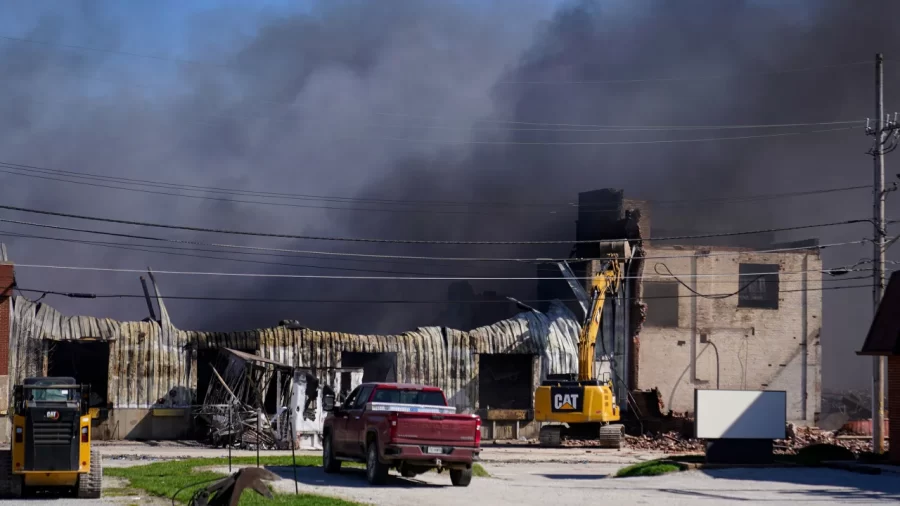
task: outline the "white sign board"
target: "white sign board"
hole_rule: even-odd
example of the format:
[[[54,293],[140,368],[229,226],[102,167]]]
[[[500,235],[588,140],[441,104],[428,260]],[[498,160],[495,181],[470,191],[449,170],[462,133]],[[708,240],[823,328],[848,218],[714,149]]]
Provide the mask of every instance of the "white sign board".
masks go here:
[[[696,389],[695,394],[695,431],[697,439],[784,439],[786,435],[786,391],[709,390]]]

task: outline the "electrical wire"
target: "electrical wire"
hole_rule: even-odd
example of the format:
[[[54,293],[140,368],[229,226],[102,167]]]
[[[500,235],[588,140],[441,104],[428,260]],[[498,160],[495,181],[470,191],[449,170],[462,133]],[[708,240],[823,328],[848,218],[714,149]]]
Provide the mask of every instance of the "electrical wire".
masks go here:
[[[480,257],[447,257],[354,253],[334,252],[251,246],[193,241],[120,233],[93,230],[0,218],[0,223],[7,223],[74,232],[179,244],[214,247],[262,252],[269,252],[320,255],[326,257],[361,260],[377,259],[435,261],[455,262],[459,261],[480,262],[511,262],[534,263],[565,262],[598,260],[602,258],[552,258],[548,257],[528,258]],[[747,254],[798,250],[793,247],[777,250],[749,250],[733,252],[720,252],[715,254]],[[688,258],[696,255],[682,255],[684,256],[636,257],[638,259],[657,259]],[[821,246],[821,248],[853,244],[858,244],[866,241],[851,241]],[[816,250],[818,247],[804,247],[799,250]]]
[[[375,129],[395,129],[415,131],[428,130],[440,130],[468,132],[482,130],[501,132],[547,132],[570,133],[666,132],[681,131],[766,129],[840,125],[849,125],[864,126],[866,120],[850,120],[756,124],[692,125],[640,125],[557,123],[547,122],[523,122],[504,120],[474,120],[475,124],[462,126],[443,124],[420,123],[414,124],[364,123],[359,126]],[[285,121],[294,120],[295,116],[280,118],[272,116],[285,116],[290,113],[308,108],[297,104],[282,104],[285,109],[278,111],[265,111],[261,108],[256,108],[248,114],[231,114],[209,113],[204,115],[209,121],[181,118],[182,122],[211,126],[215,124],[213,120],[247,120]],[[27,100],[38,104],[94,108],[101,107],[96,104],[90,104],[86,101],[44,100],[29,96],[15,96],[15,100]],[[373,113],[380,116],[403,117],[424,120],[434,120],[439,118],[398,113]],[[123,85],[115,81],[78,76],[81,79],[113,83],[125,87],[135,87],[143,89],[152,89],[152,87],[133,83]],[[12,86],[0,86],[12,92],[17,91]],[[519,124],[532,126],[514,126]],[[304,113],[305,118],[310,116]]]
[[[543,81],[539,80],[525,81],[500,81],[499,84],[520,85],[573,85],[596,84],[630,84],[654,82],[674,82],[702,80],[742,79],[751,76],[764,76],[788,74],[863,65],[871,65],[872,61],[858,61],[846,63],[778,70],[753,73],[742,73],[700,76],[664,77],[633,79],[582,80],[558,81]]]
[[[457,300],[397,299],[327,299],[313,298],[307,299],[252,297],[225,297],[170,295],[160,295],[163,299],[174,300],[219,301],[231,302],[240,301],[244,302],[291,303],[322,303],[331,304],[335,303],[368,304],[515,304],[508,299],[478,300]],[[145,298],[144,294],[107,294],[77,293],[16,287],[17,291],[29,293],[46,293],[50,295],[82,299],[113,299]],[[794,289],[780,290],[779,293],[813,292],[865,288],[873,287],[869,284],[834,286],[815,288]],[[660,299],[676,299],[692,297],[694,295],[678,295],[676,296],[654,296],[638,298],[632,297],[622,299],[628,301],[638,301]],[[552,302],[577,302],[577,299],[534,299],[520,301],[527,303]]]
[[[548,240],[526,241],[466,241],[363,238],[285,234],[242,231],[191,226],[171,225],[131,220],[127,220],[42,210],[0,204],[0,209],[50,216],[63,217],[83,220],[175,230],[261,237],[344,242],[395,244],[438,245],[508,245],[597,244],[630,240],[628,238],[593,240]],[[791,231],[861,223],[872,223],[869,218],[817,224],[786,227],[779,227],[736,232],[641,238],[646,241],[659,241],[693,239],[737,236],[786,231]]]
[[[350,276],[308,274],[264,273],[157,270],[153,270],[154,274],[194,276],[212,276],[258,278],[305,279],[338,280],[411,281],[445,281],[460,280],[483,281],[536,281],[545,280],[545,277],[526,276],[520,277],[499,277],[459,276],[455,277],[441,276],[362,276],[356,275]],[[16,268],[25,268],[125,273],[145,273],[148,269],[119,268],[38,264],[22,264],[16,263]],[[695,278],[722,278],[771,275],[790,275],[812,273],[830,274],[830,269],[812,269],[800,271],[775,271],[764,273],[740,274],[679,274],[677,276]],[[842,268],[842,272],[867,272],[873,270],[866,268],[853,270]],[[636,279],[646,279],[642,276],[620,276],[621,280]],[[594,279],[590,276],[574,277],[574,279],[587,280]]]
[[[700,293],[685,283],[677,276],[671,272],[666,264],[662,263],[658,263],[653,267],[657,275],[665,275],[672,278],[681,285],[692,293],[702,298],[711,299],[722,299],[731,297],[740,293],[757,281],[765,276],[765,274],[758,275],[758,276],[747,282],[736,291],[728,294],[712,295]],[[665,267],[666,273],[664,274],[659,272],[659,267],[661,266]]]
[[[358,268],[312,265],[308,264],[296,264],[285,262],[272,262],[266,261],[185,253],[147,249],[116,243],[107,243],[68,239],[17,234],[0,231],[0,236],[6,236],[43,239],[114,248],[151,253],[173,255],[185,257],[239,262],[269,265],[306,268],[312,269],[383,273],[388,274],[404,274],[420,276],[431,276],[433,272],[393,270],[384,270],[368,268]],[[824,278],[823,281],[844,281],[854,279],[861,279],[864,277],[842,277],[838,279]],[[465,280],[465,275],[453,275]],[[220,252],[217,250],[199,250],[205,251]],[[785,280],[781,282],[790,282],[793,280]],[[182,248],[187,251],[191,248]],[[834,274],[832,269],[829,274]],[[865,276],[866,280],[871,276]],[[799,283],[803,280],[795,280]],[[734,254],[732,251],[727,254]]]
[[[677,81],[712,80],[730,78],[739,78],[751,76],[781,75],[871,64],[871,61],[855,61],[807,67],[800,67],[757,72],[739,73],[727,75],[703,76],[662,77],[635,79],[591,80],[579,81],[518,81],[512,80],[498,82],[502,84],[580,84],[633,83],[663,81]],[[0,38],[8,41],[42,46],[54,49],[68,49],[118,55],[123,56],[169,62],[194,66],[201,66],[220,69],[230,69],[234,66],[221,63],[183,59],[171,57],[131,52],[106,48],[98,48],[89,46],[43,41],[29,38],[0,35]]]
[[[857,127],[821,129],[801,132],[790,132],[750,135],[723,137],[691,138],[679,139],[647,140],[625,141],[605,141],[601,142],[585,141],[495,141],[468,139],[427,139],[384,137],[366,137],[366,139],[417,144],[482,145],[553,146],[614,146],[637,145],[650,145],[713,142],[770,138],[789,137],[812,134],[857,130]],[[344,137],[348,139],[359,140],[361,137]]]
[[[128,191],[133,192],[214,201],[242,204],[262,205],[279,207],[334,210],[341,211],[368,212],[419,213],[461,215],[491,215],[504,214],[493,211],[461,210],[385,208],[371,207],[366,208],[319,205],[237,199],[204,195],[194,195],[118,186],[82,181],[76,181],[31,173],[18,172],[0,169],[0,173],[37,179],[69,183],[93,187]],[[525,209],[514,211],[517,213],[526,212],[550,214],[557,214],[556,210]],[[578,209],[574,207],[560,209],[566,211],[573,212]],[[0,167],[9,167],[5,164],[0,163]],[[505,214],[514,215],[513,211]]]
[[[228,252],[228,251],[138,244],[129,244],[112,242],[94,241],[24,234],[0,230],[0,236],[57,241],[135,250],[153,253],[168,253],[154,249],[141,249],[146,248],[173,249],[182,251],[242,254],[247,255],[292,257],[325,260],[325,259],[313,256],[284,255],[267,253],[241,252]],[[819,251],[835,247],[870,243],[869,239],[808,246],[789,247],[769,249],[759,249],[736,251],[724,251],[704,253],[704,257],[753,255],[777,253],[784,253],[804,251]],[[631,258],[633,260],[655,260],[693,258],[697,255],[654,255],[650,256],[638,255]],[[284,263],[260,262],[269,264],[303,267],[316,267],[312,266]],[[241,260],[223,257],[199,257],[201,258]],[[568,261],[588,261],[585,259],[571,259]],[[556,272],[556,267],[548,267],[551,271]],[[866,262],[860,262],[849,267],[854,267]],[[400,263],[398,262],[385,262],[389,263]],[[401,272],[387,271],[394,273]]]
[[[467,208],[478,206],[523,208],[542,207],[557,209],[599,210],[606,211],[619,209],[618,205],[596,205],[562,201],[557,203],[543,202],[476,201],[420,200],[349,197],[301,194],[246,190],[166,182],[107,175],[50,168],[28,164],[22,164],[5,161],[0,161],[0,166],[19,171],[18,175],[37,173],[148,187],[230,195],[273,198],[277,199],[322,201],[336,203],[359,203],[389,205],[461,206]],[[659,200],[648,199],[643,201],[656,206],[666,205],[747,202],[860,190],[864,189],[871,190],[871,184],[809,190],[738,196],[718,197],[699,199],[681,199]]]

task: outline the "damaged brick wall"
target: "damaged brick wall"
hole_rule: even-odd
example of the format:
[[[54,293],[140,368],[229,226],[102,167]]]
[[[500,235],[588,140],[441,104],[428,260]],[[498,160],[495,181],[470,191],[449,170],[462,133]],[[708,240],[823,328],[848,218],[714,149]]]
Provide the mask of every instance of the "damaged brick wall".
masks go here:
[[[641,333],[640,378],[638,385],[640,389],[659,387],[667,407],[680,412],[693,411],[693,390],[699,388],[786,390],[788,397],[788,419],[797,423],[814,424],[821,405],[820,335],[822,314],[822,263],[817,251],[761,253],[746,250],[667,246],[647,248],[647,256],[669,258],[648,260],[643,281],[678,283],[669,273],[675,274],[686,286],[678,285],[678,299],[646,300],[648,313],[663,304],[672,304],[677,312],[677,324],[664,326],[645,325]],[[702,294],[728,294],[738,292],[748,278],[739,276],[742,264],[772,265],[779,271],[777,291],[773,294],[777,308],[747,307],[740,296],[715,298],[693,297],[687,286]]]

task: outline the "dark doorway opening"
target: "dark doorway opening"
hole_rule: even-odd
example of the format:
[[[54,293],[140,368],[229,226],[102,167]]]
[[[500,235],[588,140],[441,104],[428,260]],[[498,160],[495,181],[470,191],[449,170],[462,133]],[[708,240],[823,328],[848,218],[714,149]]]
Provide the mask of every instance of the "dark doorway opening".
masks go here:
[[[342,352],[341,359],[341,367],[354,367],[363,368],[363,382],[396,382],[396,353]]]
[[[47,341],[48,352],[47,375],[51,377],[73,377],[77,383],[90,385],[91,392],[90,407],[107,407],[108,399],[109,355],[109,343],[102,341]]]
[[[479,354],[479,407],[483,409],[519,409],[526,410],[532,408],[533,386],[533,355],[527,354]]]
[[[204,401],[211,381],[214,381],[212,369],[215,364],[218,354],[218,350],[214,349],[197,350],[197,384],[195,404],[201,405]]]

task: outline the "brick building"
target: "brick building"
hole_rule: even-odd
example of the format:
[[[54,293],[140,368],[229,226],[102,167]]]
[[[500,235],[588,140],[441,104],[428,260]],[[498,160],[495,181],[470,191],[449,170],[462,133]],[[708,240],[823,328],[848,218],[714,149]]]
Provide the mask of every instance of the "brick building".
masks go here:
[[[894,272],[891,277],[883,297],[859,355],[878,356],[887,356],[887,410],[900,410],[900,272]],[[894,423],[889,423],[888,434],[890,441],[897,445],[890,452],[891,462],[900,463],[900,444],[896,443],[900,440],[900,424],[897,420],[900,416],[895,415]]]
[[[606,189],[580,193],[576,239],[580,241],[628,239],[634,250],[634,259],[628,264],[624,294],[615,309],[611,303],[603,312],[623,311],[628,327],[614,333],[626,343],[610,342],[606,348],[617,350],[615,360],[620,379],[632,390],[659,389],[665,410],[692,412],[695,388],[785,390],[788,395],[788,419],[803,426],[816,424],[821,405],[820,339],[822,315],[822,264],[816,241],[777,245],[772,236],[717,238],[714,244],[673,245],[671,241],[651,241],[654,236],[690,235],[689,230],[677,229],[676,233],[649,231],[658,225],[651,220],[649,203],[626,199],[622,191]],[[538,299],[571,298],[571,292],[564,282],[546,279],[539,288]],[[572,268],[579,276],[587,278],[590,264],[594,272],[598,262],[580,262],[573,258]],[[590,244],[578,243],[575,258],[597,257]],[[569,307],[576,314],[582,314],[574,304]]]
[[[647,306],[645,323],[640,334],[638,389],[659,387],[668,410],[691,411],[694,388],[783,390],[787,392],[787,414],[789,421],[805,425],[815,425],[821,402],[820,341],[822,314],[822,261],[816,249],[771,253],[723,247],[650,246],[644,248],[646,259],[642,287],[643,297]],[[694,291],[708,297],[692,296]]]

